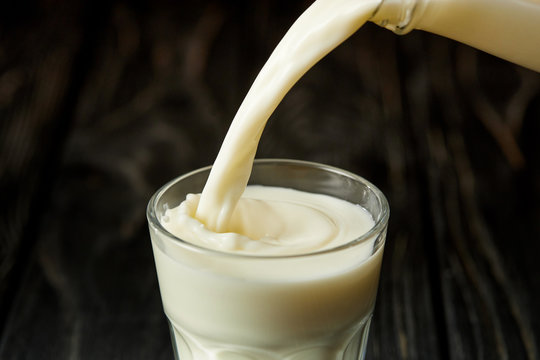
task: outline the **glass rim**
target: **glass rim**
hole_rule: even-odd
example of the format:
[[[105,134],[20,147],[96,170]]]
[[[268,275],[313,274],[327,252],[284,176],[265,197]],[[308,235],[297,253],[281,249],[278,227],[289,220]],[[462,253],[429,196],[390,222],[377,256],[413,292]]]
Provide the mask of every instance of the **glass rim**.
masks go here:
[[[290,164],[299,165],[309,168],[324,170],[347,177],[355,181],[361,182],[370,190],[374,193],[381,206],[381,213],[380,217],[368,231],[360,236],[336,247],[304,253],[280,255],[261,255],[245,253],[239,253],[229,252],[197,245],[187,241],[169,232],[161,223],[157,217],[155,209],[158,201],[165,192],[175,184],[194,175],[210,170],[212,167],[212,164],[189,172],[172,179],[161,187],[153,194],[148,203],[146,211],[147,220],[152,227],[171,239],[177,244],[190,250],[199,253],[203,253],[215,256],[248,259],[275,260],[289,258],[304,258],[338,252],[355,246],[366,241],[371,238],[376,234],[381,233],[388,223],[390,212],[388,201],[382,191],[369,181],[364,178],[349,171],[336,167],[316,162],[292,159],[270,158],[255,159],[253,165],[274,163],[277,164]]]

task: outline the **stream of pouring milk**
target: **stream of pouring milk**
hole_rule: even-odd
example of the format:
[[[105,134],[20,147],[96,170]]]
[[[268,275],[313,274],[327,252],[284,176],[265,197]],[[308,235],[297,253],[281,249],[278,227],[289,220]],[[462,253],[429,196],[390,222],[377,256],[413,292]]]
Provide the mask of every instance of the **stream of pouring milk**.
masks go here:
[[[405,2],[393,0],[316,0],[295,22],[275,49],[260,72],[238,110],[218,154],[194,216],[210,230],[220,233],[229,231],[228,223],[248,181],[259,140],[267,120],[290,88],[318,61],[352,34],[367,21],[382,22],[386,19],[398,20],[399,14],[403,14]],[[491,53],[540,71],[540,8],[538,0],[440,0],[436,1],[419,1],[408,11],[417,11],[413,21],[415,27],[461,41]]]
[[[285,95],[304,73],[329,52],[350,36],[372,16],[381,0],[317,0],[302,14],[292,26],[275,49],[254,82],[235,116],[217,157],[199,202],[195,216],[200,221],[210,230],[221,233],[229,231],[228,224],[237,203],[246,187],[259,140],[267,120]]]

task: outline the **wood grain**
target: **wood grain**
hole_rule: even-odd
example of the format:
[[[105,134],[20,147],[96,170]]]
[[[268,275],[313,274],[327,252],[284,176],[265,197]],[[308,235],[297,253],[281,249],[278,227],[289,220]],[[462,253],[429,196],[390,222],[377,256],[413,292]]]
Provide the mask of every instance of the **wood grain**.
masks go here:
[[[0,191],[2,195],[2,206],[0,210],[0,300],[1,318],[3,324],[15,292],[38,234],[37,228],[41,220],[41,212],[45,209],[49,191],[58,165],[69,119],[70,104],[65,101],[73,101],[70,91],[76,88],[74,60],[80,49],[82,30],[73,20],[80,11],[80,6],[67,3],[54,8],[41,3],[27,13],[23,7],[1,12],[5,18],[2,22],[0,48],[0,113],[2,118],[0,136]],[[11,13],[14,18],[6,18]]]
[[[235,112],[260,67],[296,16],[307,6],[306,2],[265,1],[232,3],[223,1],[181,2],[44,2],[12,12],[20,21],[3,19],[0,40],[0,178],[3,206],[0,215],[2,253],[0,290],[2,324],[0,359],[172,359],[172,351],[156,278],[145,216],[146,201],[160,185],[179,174],[211,163]],[[536,259],[540,245],[540,144],[540,75],[451,41],[417,31],[402,38],[369,23],[304,76],[275,111],[263,135],[257,157],[301,158],[343,167],[369,178],[387,194],[392,212],[376,310],[369,344],[368,359],[536,359],[540,358],[540,278]]]

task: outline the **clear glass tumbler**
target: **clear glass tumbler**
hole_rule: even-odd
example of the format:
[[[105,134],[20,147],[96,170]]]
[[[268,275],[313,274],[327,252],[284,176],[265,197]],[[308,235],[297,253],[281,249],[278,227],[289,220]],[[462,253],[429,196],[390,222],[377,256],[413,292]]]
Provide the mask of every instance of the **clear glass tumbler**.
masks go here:
[[[249,184],[283,187],[333,196],[361,206],[371,214],[375,224],[366,234],[343,245],[327,250],[298,255],[276,256],[261,256],[226,253],[197,246],[172,235],[159,223],[167,209],[174,207],[184,200],[188,193],[201,193],[208,176],[210,167],[194,171],[171,181],[156,192],[149,202],[147,214],[158,278],[165,313],[169,321],[176,359],[187,360],[355,360],[364,358],[370,323],[375,302],[389,213],[388,204],[382,192],[365,179],[344,170],[320,164],[294,160],[255,160]]]

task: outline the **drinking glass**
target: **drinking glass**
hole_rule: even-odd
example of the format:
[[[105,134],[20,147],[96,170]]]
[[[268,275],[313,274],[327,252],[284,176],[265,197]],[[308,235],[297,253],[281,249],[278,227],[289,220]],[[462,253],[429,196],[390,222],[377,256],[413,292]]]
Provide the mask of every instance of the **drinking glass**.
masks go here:
[[[337,247],[305,254],[277,256],[273,255],[251,255],[232,253],[202,247],[188,242],[168,232],[161,223],[166,210],[178,206],[189,193],[201,193],[211,167],[196,170],[171,181],[158,190],[148,203],[147,214],[163,307],[168,320],[176,359],[187,360],[356,360],[364,358],[369,329],[375,302],[389,213],[388,203],[380,190],[363,178],[347,171],[321,164],[296,160],[264,159],[255,161],[249,184],[283,187],[314,193],[329,195],[359,205],[370,213],[374,221],[373,227],[363,235]]]

